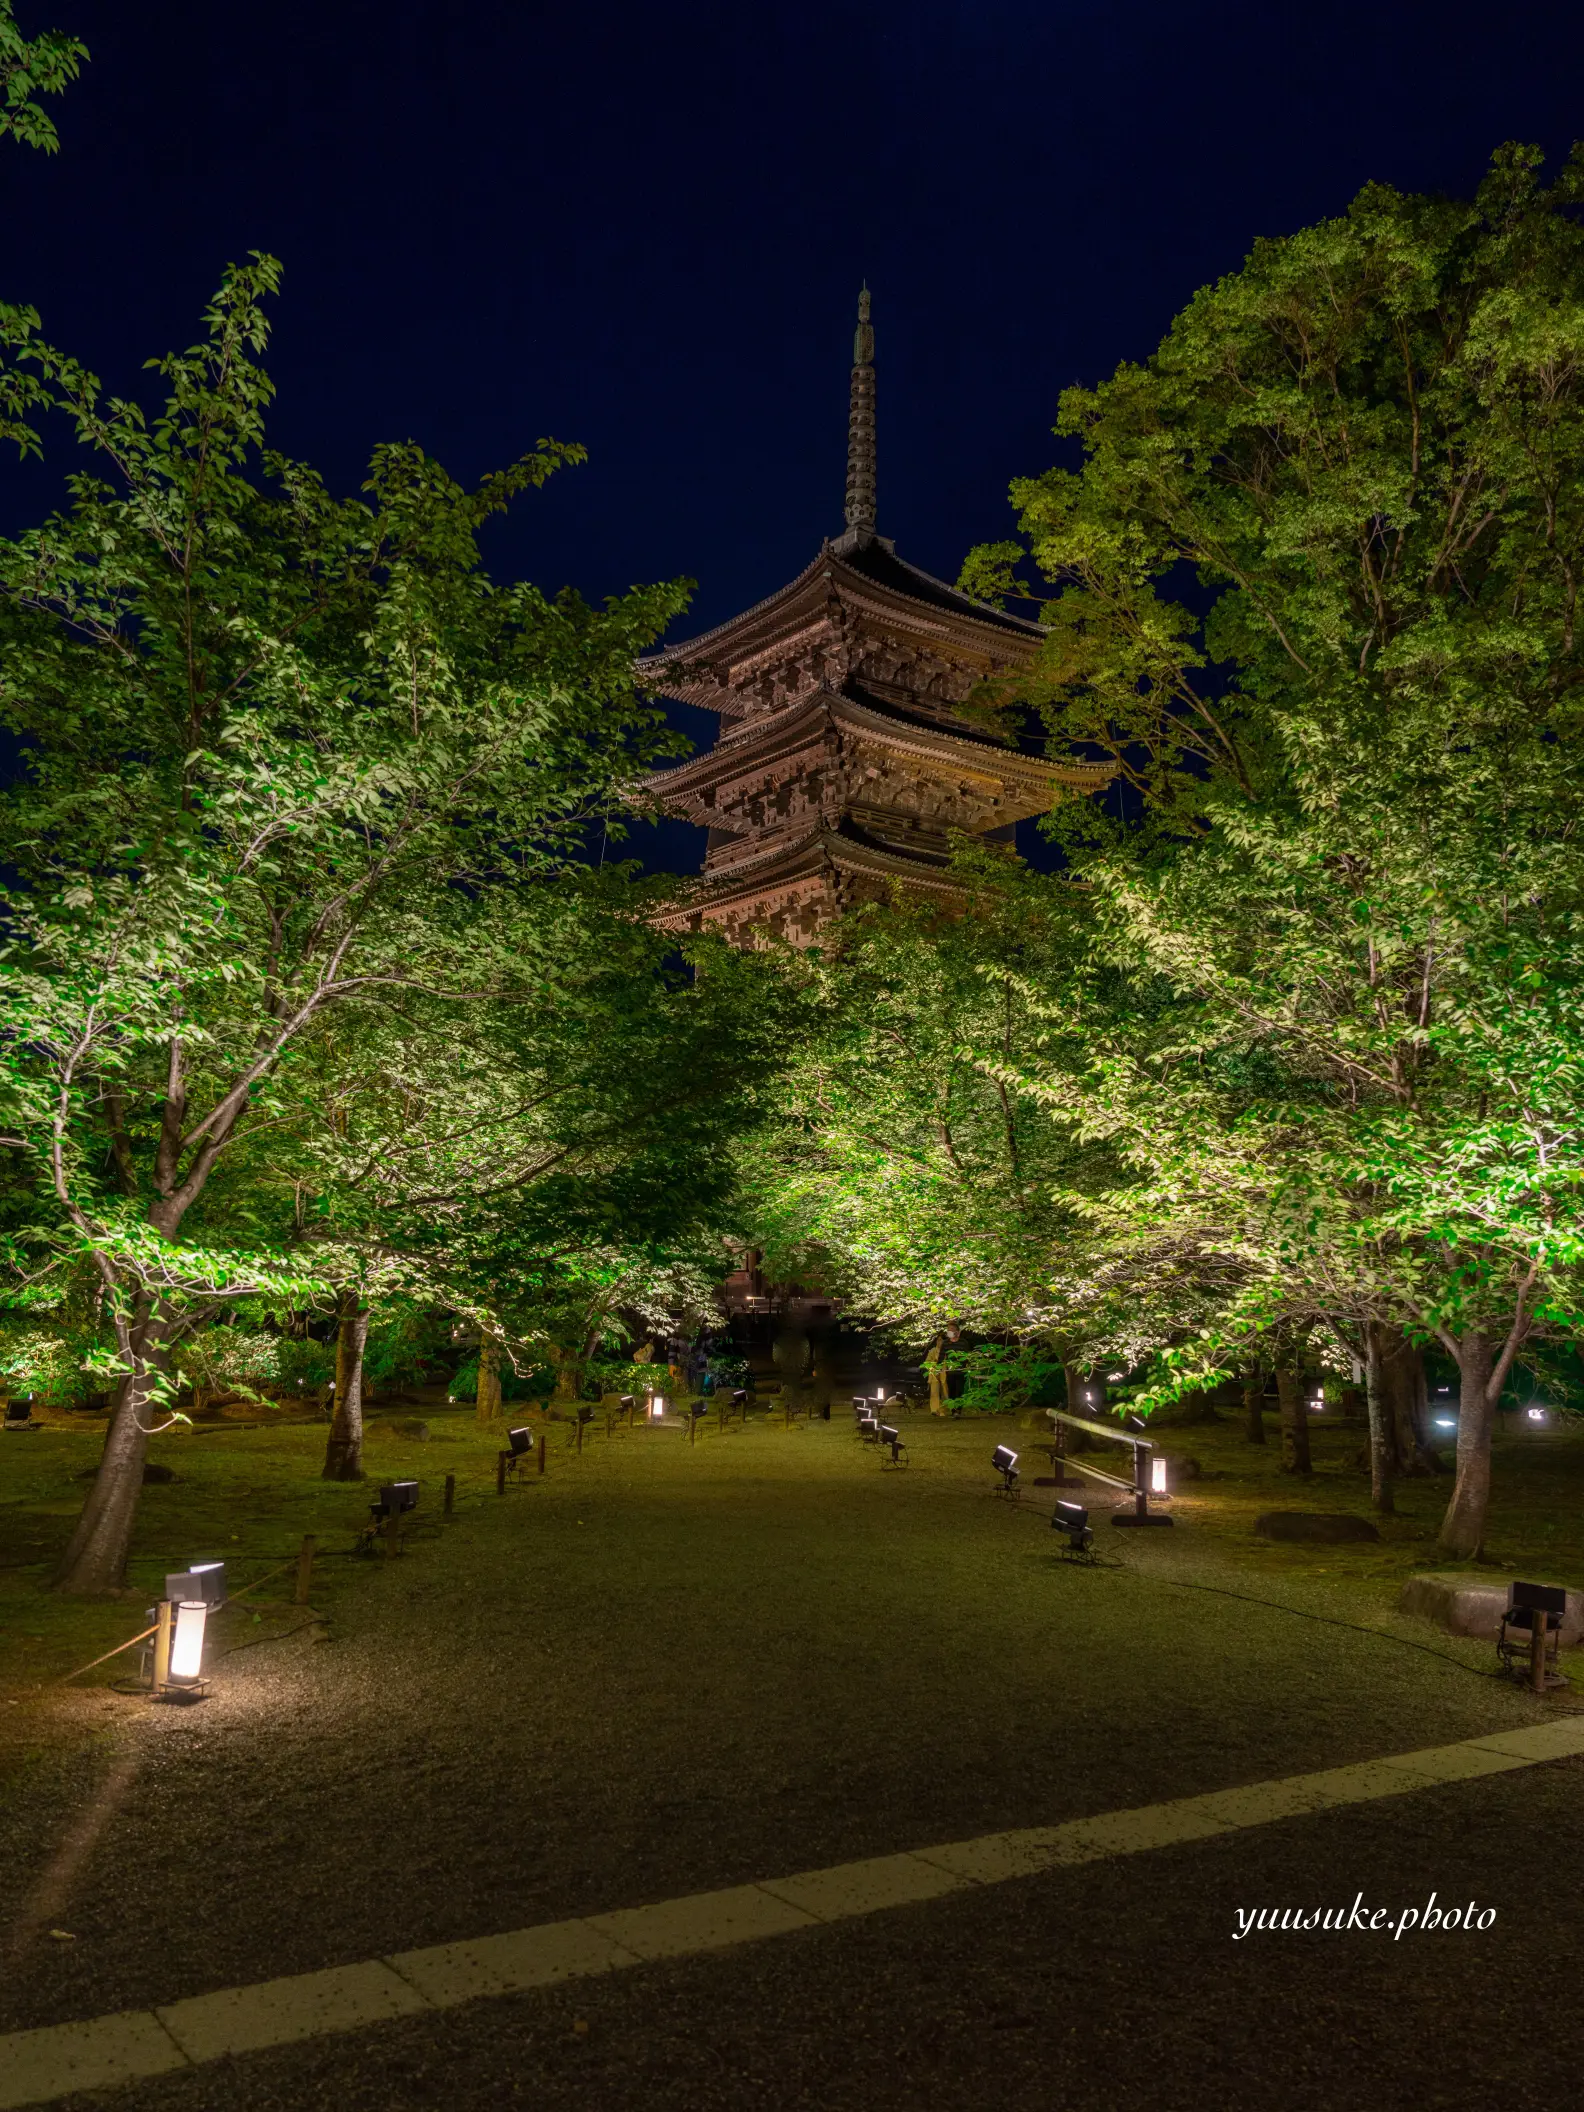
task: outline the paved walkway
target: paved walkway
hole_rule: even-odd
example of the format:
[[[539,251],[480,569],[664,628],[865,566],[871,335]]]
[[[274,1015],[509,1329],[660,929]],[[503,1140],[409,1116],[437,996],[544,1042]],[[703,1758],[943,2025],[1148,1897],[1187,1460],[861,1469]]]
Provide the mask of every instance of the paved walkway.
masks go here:
[[[1046,1828],[1020,1829],[686,1897],[194,1996],[161,2006],[0,2037],[0,2109],[21,2107],[434,2010],[726,1948],[935,1899],[950,1893],[1222,1835],[1246,1828],[1584,1755],[1584,1715],[1349,1766],[1129,1809]],[[1368,1912],[1376,1929],[1394,1909],[1375,1904]]]

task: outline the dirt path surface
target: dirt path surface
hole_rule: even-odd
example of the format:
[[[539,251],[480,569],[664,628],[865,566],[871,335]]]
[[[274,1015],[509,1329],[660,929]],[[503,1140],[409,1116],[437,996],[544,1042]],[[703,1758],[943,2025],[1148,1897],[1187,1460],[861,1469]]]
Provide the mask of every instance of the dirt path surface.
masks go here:
[[[300,1636],[224,1659],[212,1699],[186,1712],[125,1703],[98,1753],[39,1765],[0,1823],[4,1921],[26,1928],[44,1897],[70,1941],[39,1927],[12,1953],[0,1991],[0,2028],[15,2029],[970,1835],[1265,1779],[1540,1720],[1541,1704],[1487,1677],[1489,1652],[1382,1613],[1362,1555],[1330,1577],[1239,1572],[1192,1530],[1103,1536],[1104,1568],[1059,1561],[1041,1510],[990,1498],[985,1462],[995,1430],[914,1426],[913,1467],[891,1474],[838,1423],[783,1430],[768,1423],[690,1449],[673,1433],[636,1432],[439,1526],[400,1561],[329,1578],[330,1642]],[[1369,2077],[1373,2104],[1474,2105],[1499,2077],[1508,2106],[1556,2102],[1558,2046],[1574,2046],[1581,1763],[1573,1761],[909,1909],[556,1994],[502,2000],[116,2092],[118,2106],[849,2104],[1045,2104],[1070,2094],[1113,2105],[1328,2103]],[[1434,1888],[1499,1910],[1486,1936],[1232,1938],[1234,1905],[1413,1904]]]

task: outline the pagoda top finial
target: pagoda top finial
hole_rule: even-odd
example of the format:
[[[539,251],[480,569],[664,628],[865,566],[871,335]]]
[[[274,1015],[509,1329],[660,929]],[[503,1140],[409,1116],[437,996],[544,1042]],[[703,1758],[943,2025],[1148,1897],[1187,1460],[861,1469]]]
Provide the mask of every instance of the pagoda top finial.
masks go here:
[[[851,378],[845,516],[848,533],[859,545],[874,536],[876,517],[876,399],[873,328],[870,321],[871,297],[866,283],[860,291]]]

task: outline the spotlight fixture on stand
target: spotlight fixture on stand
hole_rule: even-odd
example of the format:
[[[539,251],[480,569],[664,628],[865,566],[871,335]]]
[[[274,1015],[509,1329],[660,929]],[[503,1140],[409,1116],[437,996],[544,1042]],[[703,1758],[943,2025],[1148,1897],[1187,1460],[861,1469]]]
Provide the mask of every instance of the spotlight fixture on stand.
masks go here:
[[[1057,1500],[1051,1519],[1052,1528],[1066,1535],[1067,1543],[1064,1555],[1093,1562],[1093,1533],[1089,1523],[1089,1515],[1086,1507],[1066,1500]]]
[[[213,1611],[226,1604],[226,1564],[217,1560],[191,1564],[186,1572],[167,1574],[165,1581],[165,1597],[172,1599],[201,1600]]]
[[[890,1454],[889,1464],[898,1466],[906,1464],[900,1454],[906,1449],[897,1427],[881,1423],[878,1428],[878,1441],[889,1448]]]
[[[1017,1468],[1018,1452],[1004,1445],[996,1446],[992,1459],[992,1467],[1001,1477],[1001,1488],[995,1493],[1016,1497],[1019,1493],[1018,1484],[1020,1479]]]

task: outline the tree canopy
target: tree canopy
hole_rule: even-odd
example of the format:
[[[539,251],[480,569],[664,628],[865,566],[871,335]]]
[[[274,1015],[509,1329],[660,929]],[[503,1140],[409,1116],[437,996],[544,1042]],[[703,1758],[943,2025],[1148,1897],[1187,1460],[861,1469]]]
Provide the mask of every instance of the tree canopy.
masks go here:
[[[197,345],[153,363],[164,397],[151,407],[114,395],[46,339],[32,310],[0,308],[2,430],[26,452],[62,419],[96,464],[71,476],[67,509],[0,549],[0,711],[22,745],[23,771],[1,798],[5,1127],[13,1298],[46,1303],[85,1268],[115,1342],[107,1363],[124,1381],[102,1471],[65,1565],[68,1582],[97,1589],[120,1575],[150,1405],[165,1396],[171,1346],[238,1297],[326,1295],[380,1242],[414,1253],[446,1226],[452,1274],[480,1266],[484,1204],[507,1197],[536,1218],[541,1251],[678,1224],[718,1180],[706,1109],[745,1090],[709,999],[679,987],[622,873],[589,874],[585,843],[675,739],[633,688],[632,662],[686,600],[685,582],[640,589],[593,609],[572,592],[493,584],[480,566],[476,534],[488,518],[582,454],[550,440],[469,491],[411,444],[380,447],[361,495],[346,500],[266,445],[265,303],[280,275],[271,258],[228,271]]]

